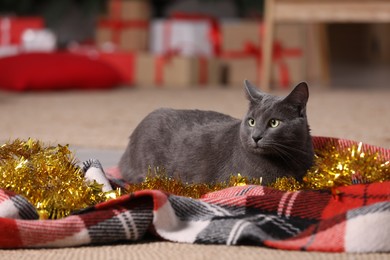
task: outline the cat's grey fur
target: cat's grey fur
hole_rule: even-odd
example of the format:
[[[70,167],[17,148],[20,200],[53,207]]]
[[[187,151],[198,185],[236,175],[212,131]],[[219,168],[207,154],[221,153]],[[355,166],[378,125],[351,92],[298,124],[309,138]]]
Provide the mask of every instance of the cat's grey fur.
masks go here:
[[[186,182],[193,183],[226,181],[233,175],[240,174],[247,177],[262,178],[263,184],[267,184],[282,176],[292,176],[300,179],[312,164],[314,155],[311,137],[306,114],[306,104],[309,97],[307,83],[299,83],[287,97],[283,98],[264,93],[245,80],[246,95],[249,102],[249,109],[243,120],[236,119],[224,114],[210,111],[190,110],[159,109],[149,114],[137,127],[132,134],[127,148],[120,161],[119,166],[125,180],[135,183],[140,182],[145,179],[148,167],[164,167],[168,175],[177,177]],[[273,121],[275,128],[270,126],[270,119],[277,119],[279,123]],[[255,121],[255,125],[250,126],[248,121],[252,117]]]

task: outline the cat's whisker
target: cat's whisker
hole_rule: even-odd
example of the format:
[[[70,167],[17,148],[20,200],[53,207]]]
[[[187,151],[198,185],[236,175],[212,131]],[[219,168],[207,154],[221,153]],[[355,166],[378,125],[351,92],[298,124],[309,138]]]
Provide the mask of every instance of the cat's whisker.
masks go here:
[[[277,147],[276,149],[280,152],[278,153],[283,153],[285,157],[287,157],[291,161],[298,165],[300,165],[302,163],[298,158],[300,157],[295,156],[291,153],[286,150],[282,149],[281,149]]]
[[[283,150],[278,148],[279,147],[272,147],[271,149],[275,151],[281,158],[281,159],[287,163],[290,163],[291,161],[295,161],[295,160],[290,154]]]
[[[293,166],[299,166],[304,165],[303,161],[299,159],[297,159],[297,157],[289,153],[284,150],[280,149],[277,149],[279,155],[283,160],[286,163]]]
[[[305,162],[299,157],[295,156],[294,152],[299,152],[304,154],[308,153],[306,151],[293,147],[279,143],[275,142],[266,142],[268,143],[264,143],[264,146],[276,152],[284,161],[289,162],[293,162],[298,165],[303,165]],[[288,161],[286,159],[287,157]]]
[[[300,149],[294,146],[287,145],[275,142],[274,141],[273,145],[279,146],[288,150],[296,152],[299,152],[303,154],[308,154],[309,152],[303,149]]]

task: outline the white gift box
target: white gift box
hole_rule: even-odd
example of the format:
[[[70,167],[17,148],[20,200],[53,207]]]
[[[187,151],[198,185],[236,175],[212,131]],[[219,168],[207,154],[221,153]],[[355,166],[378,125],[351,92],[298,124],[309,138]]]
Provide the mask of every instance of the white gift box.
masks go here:
[[[28,52],[38,51],[45,52],[51,52],[55,50],[56,48],[56,42],[57,42],[55,34],[52,31],[45,29],[36,30],[32,29],[28,29],[23,32],[22,37],[22,45],[23,51]]]
[[[151,34],[150,49],[153,54],[164,54],[172,52],[188,57],[195,56],[213,57],[214,55],[213,44],[210,36],[211,28],[210,22],[197,20],[195,21],[168,19],[158,19],[151,22]]]
[[[21,53],[30,52],[52,52],[56,50],[56,37],[54,33],[50,31],[45,29],[39,30],[28,29],[23,32],[22,36],[22,40],[20,44],[0,44],[0,58],[4,57],[13,56]]]

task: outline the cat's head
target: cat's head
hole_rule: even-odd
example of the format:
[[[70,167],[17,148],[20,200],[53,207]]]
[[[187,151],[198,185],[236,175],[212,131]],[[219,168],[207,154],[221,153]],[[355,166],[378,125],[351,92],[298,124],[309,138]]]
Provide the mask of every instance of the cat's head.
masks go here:
[[[309,96],[308,88],[307,84],[303,82],[299,84],[285,97],[279,97],[262,92],[246,80],[244,83],[247,98],[249,101],[249,109],[241,124],[240,134],[240,138],[244,148],[253,153],[259,154],[279,156],[283,159],[288,160],[295,156],[299,156],[308,153],[312,156],[312,146],[310,132],[307,120],[306,110],[306,106]]]

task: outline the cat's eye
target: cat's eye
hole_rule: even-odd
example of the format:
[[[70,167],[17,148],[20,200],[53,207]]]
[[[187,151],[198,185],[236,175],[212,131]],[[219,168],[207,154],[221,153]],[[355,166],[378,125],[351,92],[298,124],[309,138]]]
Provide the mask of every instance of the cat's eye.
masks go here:
[[[253,118],[249,118],[248,120],[248,124],[250,127],[254,127],[255,125],[255,120]]]
[[[280,120],[275,119],[271,119],[269,122],[269,126],[273,128],[275,128],[279,126],[280,124]]]

